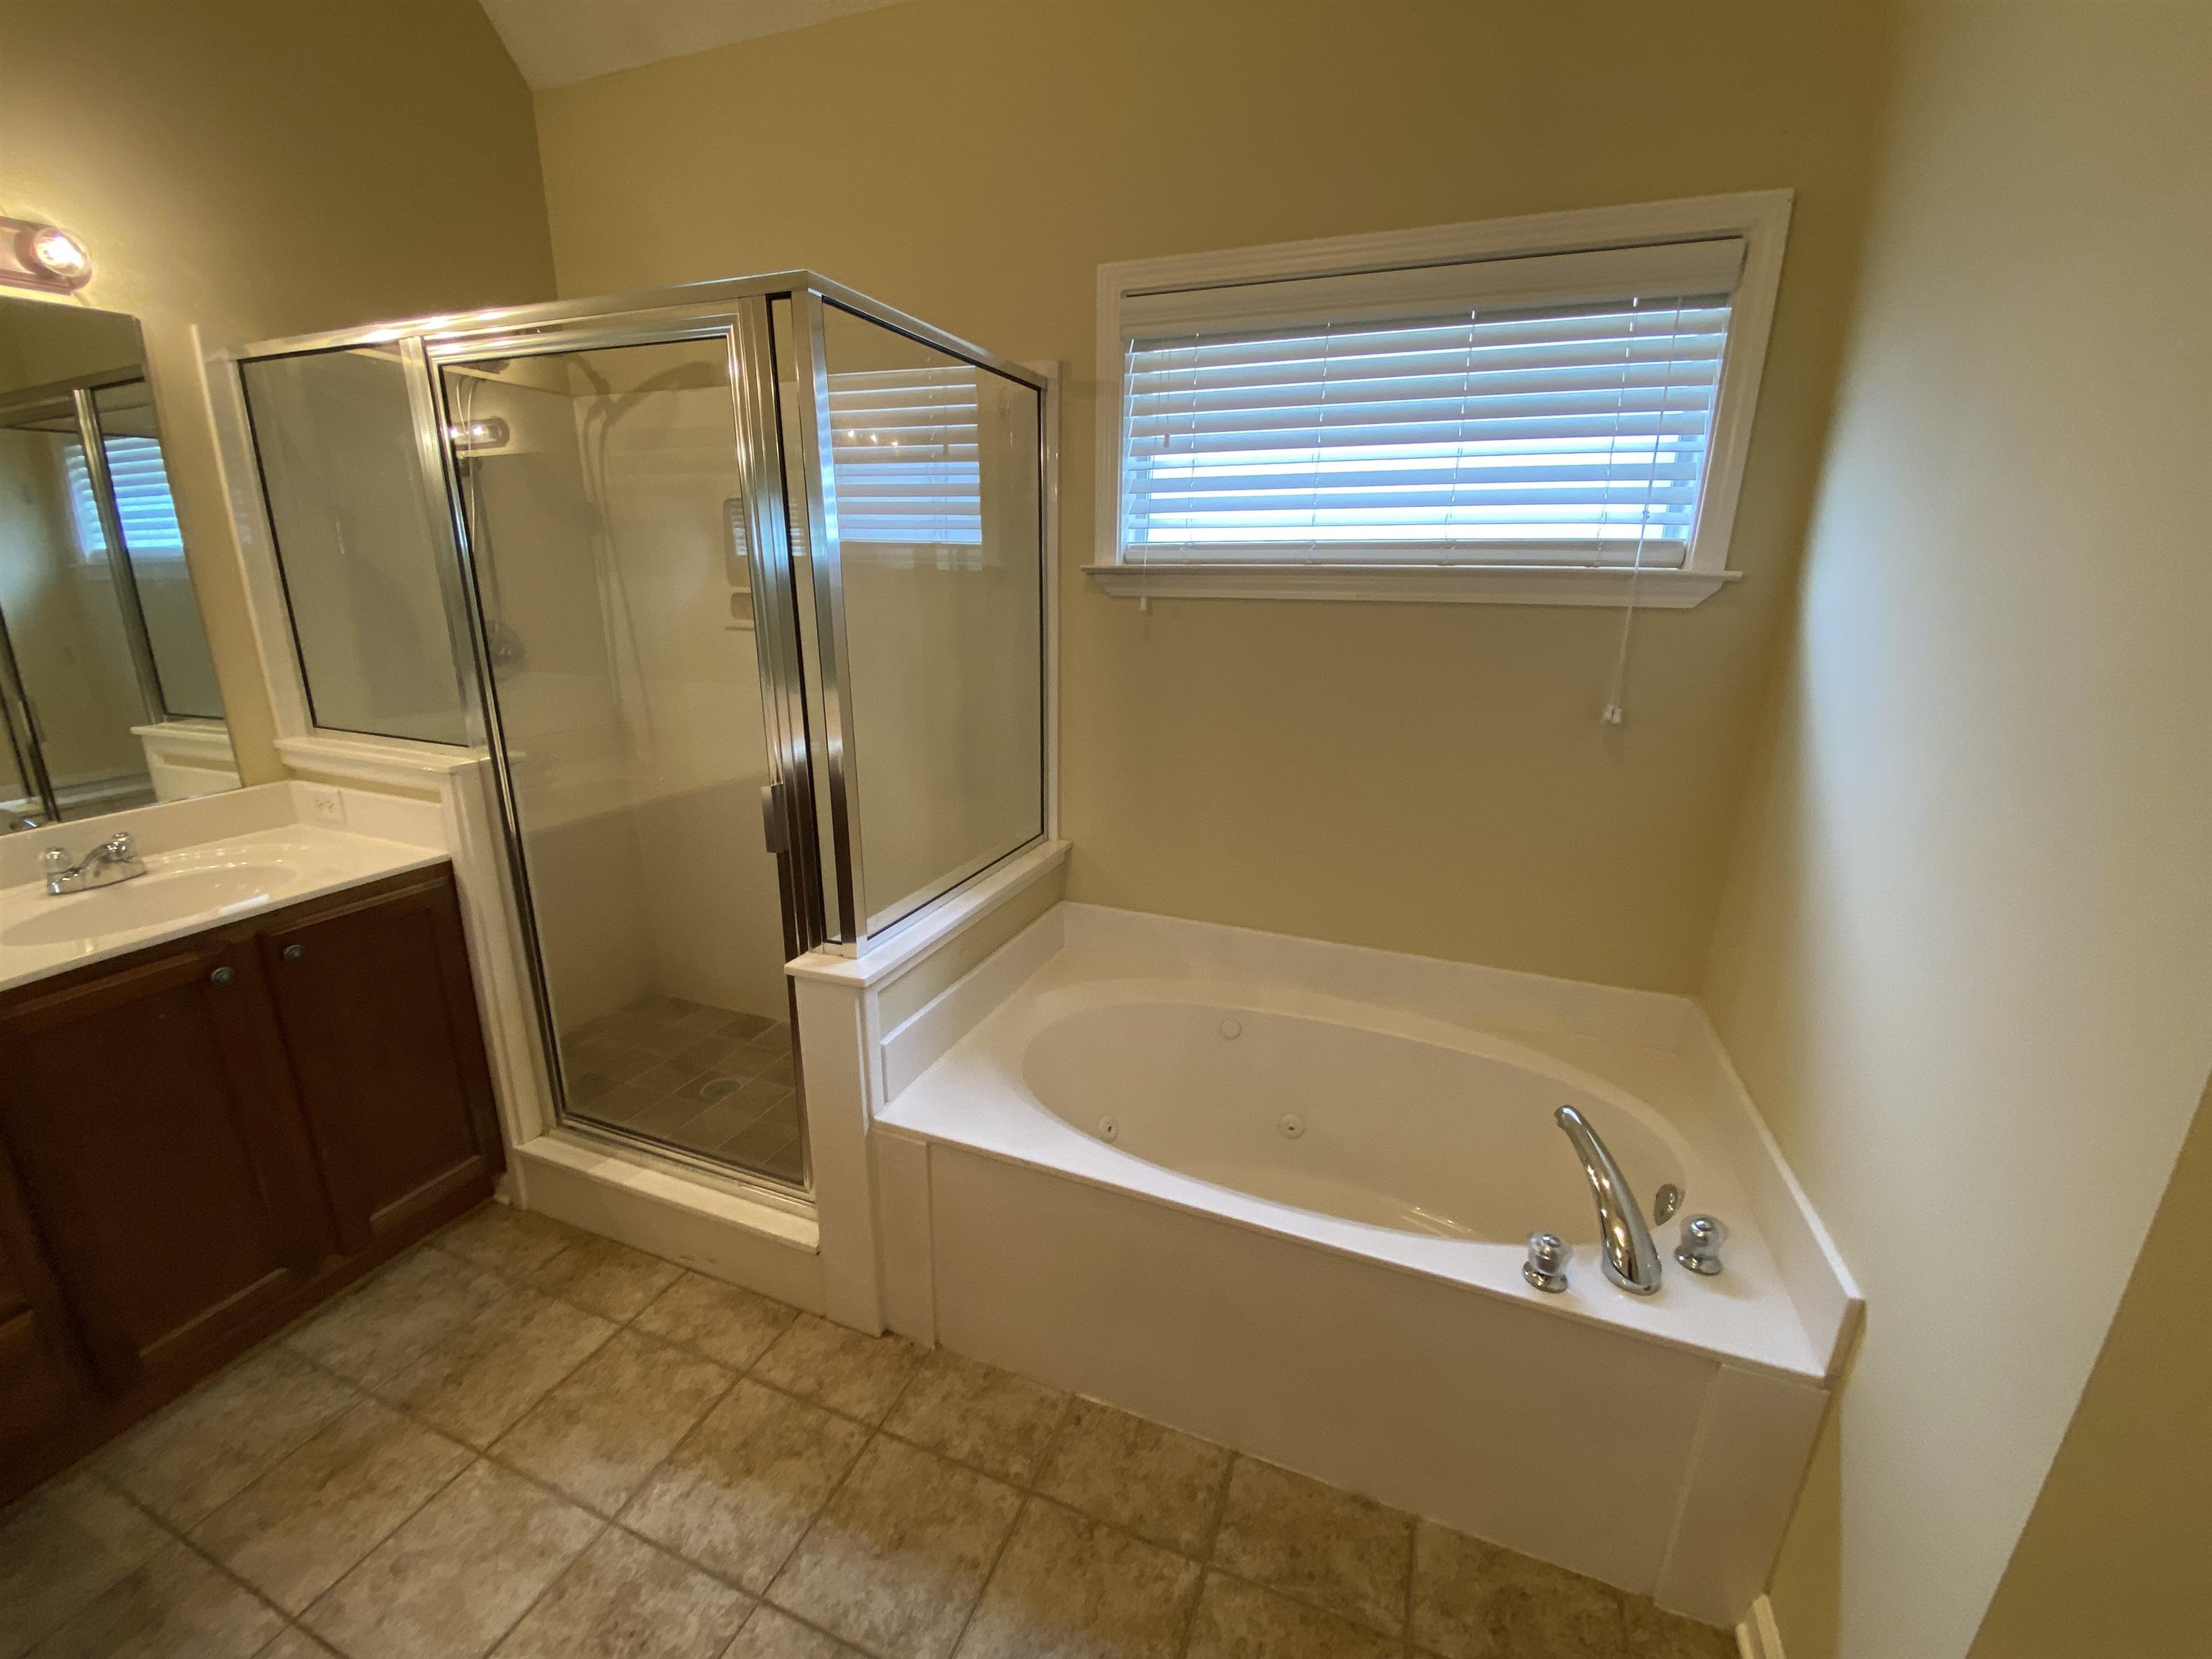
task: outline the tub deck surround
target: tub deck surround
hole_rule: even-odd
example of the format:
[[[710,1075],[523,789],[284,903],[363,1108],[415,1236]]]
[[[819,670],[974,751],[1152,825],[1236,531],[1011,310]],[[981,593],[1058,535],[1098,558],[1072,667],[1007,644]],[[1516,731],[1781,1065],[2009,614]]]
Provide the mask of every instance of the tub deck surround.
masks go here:
[[[18,834],[0,846],[0,990],[183,936],[263,908],[294,902],[445,861],[433,817],[417,803],[365,796],[350,802],[360,827],[340,829],[312,820],[307,786],[284,783],[158,805]],[[148,870],[144,877],[59,897],[47,893],[35,860],[46,847],[60,846],[75,860],[117,833],[129,833]]]
[[[1856,1329],[1860,1297],[1693,1006],[1687,1000],[1063,903],[927,1001],[872,999],[872,1158],[885,1320],[892,1328],[1080,1391],[1723,1625],[1735,1622],[1764,1585],[1834,1380]],[[1725,1273],[1705,1279],[1668,1262],[1660,1293],[1635,1298],[1602,1278],[1590,1194],[1552,1110],[1575,1103],[1607,1138],[1643,1202],[1666,1180],[1730,1226]],[[1540,1224],[1576,1243],[1570,1291],[1549,1297],[1521,1280],[1526,1231]],[[1655,1232],[1670,1254],[1678,1222]]]
[[[1595,1039],[1561,1042],[1620,1076],[1644,1073],[1638,1092],[1530,1045],[1293,988],[1132,973],[1139,964],[1071,945],[886,1109],[878,1126],[890,1133],[949,1144],[1527,1304],[1549,1315],[1621,1327],[1714,1357],[1814,1382],[1825,1376],[1826,1355],[1806,1332],[1731,1171],[1670,1109],[1686,1106],[1670,1055],[1594,1054]],[[1399,1183],[1371,1167],[1344,1180],[1340,1152],[1402,1152],[1426,1130],[1440,1156],[1476,1162],[1487,1123],[1330,1123],[1310,1086],[1239,1103],[1243,1125],[1178,1137],[1176,1124],[1143,1121],[1192,1103],[1147,1090],[1120,1093],[1117,1071],[1157,1085],[1157,1065],[1128,1066],[1113,1050],[1124,1041],[1148,1060],[1182,1056],[1225,1019],[1238,1023],[1243,1048],[1314,1048],[1333,1040],[1380,1036],[1423,1055],[1462,1060],[1469,1083],[1510,1079],[1523,1099],[1510,1167],[1471,1170],[1486,1188],[1463,1205],[1392,1195],[1394,1184],[1448,1195],[1471,1184],[1440,1162],[1405,1166]],[[1634,1297],[1607,1282],[1599,1265],[1594,1205],[1571,1149],[1548,1115],[1563,1101],[1588,1108],[1643,1199],[1669,1181],[1684,1188],[1686,1212],[1711,1212],[1729,1222],[1726,1273],[1712,1279],[1668,1267],[1656,1295]],[[1546,1295],[1521,1277],[1528,1232],[1557,1232],[1574,1250],[1568,1291]],[[1181,1140],[1185,1168],[1144,1156],[1146,1142]],[[1304,1119],[1297,1139],[1284,1139],[1274,1120],[1286,1111]],[[1120,1138],[1113,1144],[1080,1126],[1111,1117]],[[1361,1137],[1393,1133],[1397,1147],[1360,1146]],[[1485,1199],[1506,1201],[1505,1211],[1486,1216]],[[1672,1226],[1653,1233],[1670,1250]],[[1040,1055],[1056,1036],[1073,1039]]]
[[[1565,1318],[1600,1322],[1735,1364],[1815,1383],[1831,1377],[1854,1328],[1857,1294],[1836,1261],[1838,1295],[1798,1300],[1767,1243],[1745,1170],[1774,1154],[1745,1136],[1741,1115],[1674,1045],[1704,1035],[1691,1007],[1673,999],[1288,939],[1273,963],[1260,957],[1271,937],[1069,903],[1010,945],[1000,972],[1034,963],[1032,973],[916,1076],[900,1029],[884,1044],[893,1092],[876,1120],[887,1133],[968,1149],[1487,1292]],[[1589,1109],[1645,1205],[1663,1181],[1683,1188],[1682,1213],[1713,1212],[1729,1226],[1723,1274],[1704,1279],[1671,1262],[1677,1222],[1653,1229],[1669,1260],[1659,1293],[1632,1297],[1602,1276],[1593,1200],[1551,1108],[1571,1102]],[[1190,1098],[1163,1099],[1178,1068],[1217,1059],[1266,1076],[1231,1125],[1191,1125],[1235,1083],[1207,1075]],[[1521,1277],[1528,1232],[1541,1228],[1574,1247],[1568,1291],[1540,1293]],[[1330,1042],[1357,1042],[1363,1121],[1326,1127]],[[1512,1089],[1516,1115],[1486,1121],[1481,1091]],[[1509,1164],[1475,1167],[1507,1135]],[[1416,963],[1459,986],[1415,985]],[[1294,1140],[1277,1123],[1287,1112],[1304,1119]],[[1096,1126],[1110,1116],[1119,1134],[1110,1144]]]

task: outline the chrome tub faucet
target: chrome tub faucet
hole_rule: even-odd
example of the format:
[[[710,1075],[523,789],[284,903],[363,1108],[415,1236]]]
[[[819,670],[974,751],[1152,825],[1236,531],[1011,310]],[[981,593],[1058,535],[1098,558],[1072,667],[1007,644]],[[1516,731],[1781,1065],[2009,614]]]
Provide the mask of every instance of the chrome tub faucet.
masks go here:
[[[1561,1105],[1554,1117],[1572,1144],[1595,1197],[1601,1230],[1601,1259],[1605,1276],[1621,1289],[1641,1297],[1656,1293],[1661,1283],[1662,1261],[1620,1167],[1593,1127],[1572,1105]]]
[[[131,835],[119,832],[91,850],[82,860],[71,866],[67,851],[59,846],[46,848],[40,858],[47,894],[56,896],[95,889],[131,879],[147,873],[147,866],[136,856]]]

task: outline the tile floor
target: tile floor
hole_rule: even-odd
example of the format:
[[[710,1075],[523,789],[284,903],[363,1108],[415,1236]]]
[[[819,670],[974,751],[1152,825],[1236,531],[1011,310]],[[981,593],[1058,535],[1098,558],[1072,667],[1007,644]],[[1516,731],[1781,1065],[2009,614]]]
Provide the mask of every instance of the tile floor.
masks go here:
[[[286,1659],[1727,1659],[1733,1640],[1600,1585],[1115,1410],[950,1354],[858,1334],[597,1237],[489,1205],[248,1355],[156,1418],[0,1514],[0,1655]]]
[[[799,1106],[794,1088],[793,1055],[788,1024],[657,994],[586,1023],[562,1038],[573,1114],[797,1184],[803,1181]]]

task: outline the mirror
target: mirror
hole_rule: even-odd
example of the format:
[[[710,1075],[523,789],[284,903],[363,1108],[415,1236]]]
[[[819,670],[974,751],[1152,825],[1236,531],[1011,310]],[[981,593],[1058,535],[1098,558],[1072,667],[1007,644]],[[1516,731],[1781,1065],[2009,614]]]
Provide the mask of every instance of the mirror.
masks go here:
[[[69,304],[0,298],[0,830],[23,830],[236,787],[240,783],[173,498],[135,319]]]

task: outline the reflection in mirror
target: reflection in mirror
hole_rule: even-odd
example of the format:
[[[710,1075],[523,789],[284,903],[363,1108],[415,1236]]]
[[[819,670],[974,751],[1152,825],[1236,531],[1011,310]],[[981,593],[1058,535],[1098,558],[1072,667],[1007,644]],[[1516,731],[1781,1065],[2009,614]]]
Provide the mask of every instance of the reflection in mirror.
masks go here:
[[[209,648],[188,570],[135,319],[125,315],[35,301],[0,299],[0,830],[25,829],[238,786]]]

